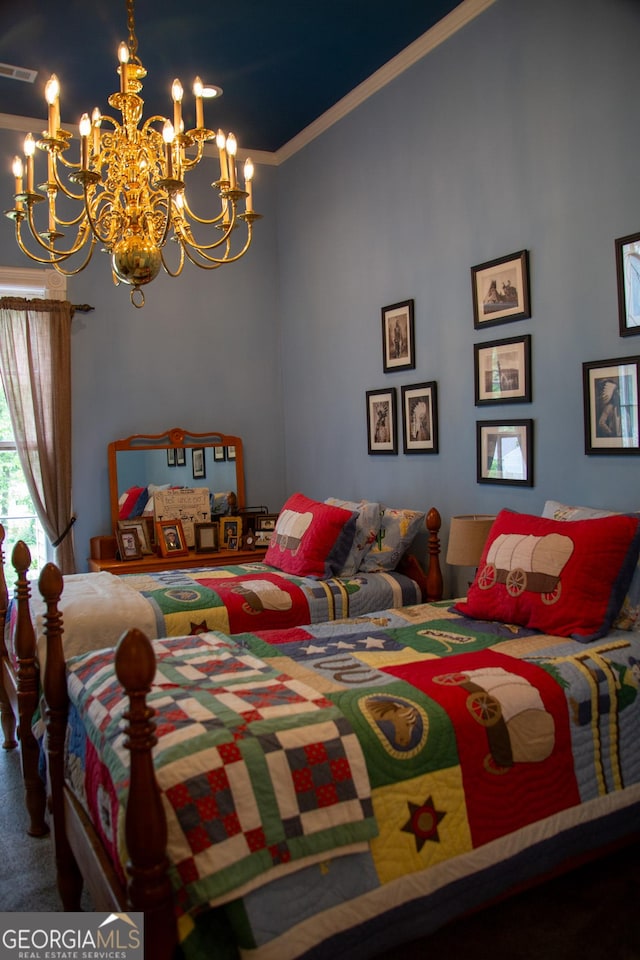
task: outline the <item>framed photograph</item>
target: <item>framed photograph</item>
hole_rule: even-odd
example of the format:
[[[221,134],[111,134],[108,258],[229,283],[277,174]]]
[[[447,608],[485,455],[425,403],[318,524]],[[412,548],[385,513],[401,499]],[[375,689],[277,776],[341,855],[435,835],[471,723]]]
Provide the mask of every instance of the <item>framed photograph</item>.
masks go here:
[[[520,336],[474,345],[474,360],[475,406],[505,402],[530,402],[532,398],[531,393],[531,335]]]
[[[615,241],[620,336],[640,335],[640,232],[626,237],[620,238]]]
[[[175,460],[176,466],[186,466],[186,453],[185,448],[181,448],[176,448],[175,455]]]
[[[226,458],[225,447],[222,445],[217,445],[213,447],[213,457],[214,461],[224,461]]]
[[[235,445],[231,445],[226,447],[226,458],[231,461],[236,459],[236,449]]]
[[[116,531],[116,538],[121,561],[125,561],[139,559],[143,556],[136,528],[128,528],[122,529],[119,525]]]
[[[147,518],[138,517],[138,518],[127,519],[118,521],[118,528],[122,533],[134,530],[138,539],[141,555],[149,555],[154,552],[149,535],[149,527],[147,522]]]
[[[192,448],[192,473],[194,479],[206,478],[205,452],[205,448]]]
[[[396,397],[396,389],[367,391],[366,396],[368,443],[368,454],[397,454]]]
[[[412,385],[403,385],[401,389],[404,453],[438,453],[437,389],[437,385],[435,381]]]
[[[169,520],[161,520],[156,522],[157,539],[162,557],[170,557],[185,556],[189,553],[182,524],[179,519],[173,519]]]
[[[167,465],[170,467],[176,467],[176,449],[172,447],[167,448]]]
[[[638,407],[640,388],[640,357],[623,358],[583,363],[583,379],[585,434],[585,454],[640,454],[639,417]]]
[[[473,299],[474,327],[478,328],[527,318],[531,316],[529,286],[528,251],[523,250],[473,267],[471,272]]]
[[[218,549],[218,523],[214,522],[194,522],[195,549],[195,553],[216,552]]]
[[[383,369],[385,373],[406,369],[415,369],[414,332],[414,302],[412,299],[382,308]]]
[[[242,531],[242,518],[237,517],[224,517],[220,519],[219,524],[220,528],[219,533],[219,540],[221,549],[238,549],[238,545],[241,541]],[[231,547],[229,544],[231,540],[235,540],[235,546]]]
[[[255,546],[261,546],[268,547],[275,532],[278,514],[264,514],[256,517],[255,532]]]
[[[533,486],[533,420],[529,419],[512,420],[477,421],[477,483],[493,483],[526,486]]]

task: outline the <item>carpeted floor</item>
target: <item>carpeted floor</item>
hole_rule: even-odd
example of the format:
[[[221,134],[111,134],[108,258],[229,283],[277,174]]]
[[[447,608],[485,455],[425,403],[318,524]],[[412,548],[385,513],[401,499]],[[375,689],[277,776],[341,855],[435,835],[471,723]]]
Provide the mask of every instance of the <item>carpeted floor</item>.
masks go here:
[[[635,911],[640,909],[640,844],[633,844],[599,861],[583,867],[475,915],[454,922],[429,938],[383,954],[378,960],[449,960],[461,958],[483,957],[498,960],[640,960],[640,923]],[[37,839],[27,837],[18,751],[0,751],[0,910],[7,912],[36,910],[57,911],[60,905],[55,883],[54,864],[51,838]],[[86,898],[83,909],[92,910],[90,901]]]

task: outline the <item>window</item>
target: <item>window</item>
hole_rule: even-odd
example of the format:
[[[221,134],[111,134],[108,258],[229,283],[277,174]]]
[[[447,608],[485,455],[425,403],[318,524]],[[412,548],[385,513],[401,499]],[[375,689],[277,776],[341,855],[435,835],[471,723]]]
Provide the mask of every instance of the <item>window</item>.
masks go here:
[[[18,540],[23,540],[30,549],[32,560],[30,571],[30,577],[37,576],[47,560],[47,540],[32,503],[17,452],[4,391],[0,388],[0,521],[5,529],[4,549],[9,571],[7,579],[11,585],[10,560],[14,544]]]
[[[11,589],[11,554],[16,540],[23,540],[29,548],[31,556],[30,578],[37,577],[44,564],[53,557],[52,551],[36,513],[28,491],[18,456],[5,395],[0,383],[0,521],[5,529],[4,553],[9,570],[8,582]],[[0,267],[0,296],[17,296],[31,298],[64,299],[66,295],[66,279],[52,270]]]

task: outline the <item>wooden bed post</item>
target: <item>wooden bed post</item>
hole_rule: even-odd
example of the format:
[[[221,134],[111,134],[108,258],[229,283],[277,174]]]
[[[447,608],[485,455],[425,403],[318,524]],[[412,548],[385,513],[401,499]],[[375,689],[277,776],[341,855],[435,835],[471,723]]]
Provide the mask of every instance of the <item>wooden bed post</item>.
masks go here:
[[[427,575],[428,594],[427,599],[430,601],[442,599],[443,587],[443,580],[439,558],[440,550],[439,532],[441,527],[441,516],[438,510],[433,507],[427,512],[426,525],[428,532],[428,542],[429,564]]]
[[[30,551],[22,540],[15,544],[12,554],[12,563],[17,575],[15,594],[17,603],[16,652],[18,660],[17,683],[18,728],[26,804],[30,819],[29,834],[37,837],[47,835],[49,831],[45,818],[46,798],[45,785],[39,773],[39,747],[32,731],[32,723],[38,706],[39,688],[39,672],[37,661],[36,639],[31,617],[29,602],[31,590],[27,574],[31,561]]]
[[[4,527],[0,523],[0,620],[2,628],[0,632],[0,718],[3,734],[3,748],[9,750],[19,746],[16,737],[16,721],[7,684],[11,682],[4,671],[11,671],[8,654],[5,642],[5,627],[7,618],[9,598],[4,568],[4,546],[5,532]]]
[[[48,562],[42,569],[39,579],[39,589],[46,605],[44,622],[47,650],[46,668],[43,684],[46,703],[48,778],[51,797],[51,807],[58,890],[65,910],[79,911],[83,884],[82,876],[70,848],[64,824],[64,751],[69,703],[66,682],[66,671],[62,643],[62,616],[57,607],[63,590],[63,579],[58,567]]]
[[[125,746],[131,751],[129,795],[127,801],[125,832],[129,856],[128,871],[131,877],[128,892],[132,908],[145,913],[145,955],[154,958],[171,958],[177,939],[174,906],[166,856],[167,828],[160,790],[154,775],[152,748],[156,744],[154,716],[156,711],[146,705],[146,695],[149,691],[155,674],[156,662],[152,645],[144,633],[134,628],[122,636],[116,649],[115,660],[116,673],[129,699],[129,710],[123,714],[127,721]]]

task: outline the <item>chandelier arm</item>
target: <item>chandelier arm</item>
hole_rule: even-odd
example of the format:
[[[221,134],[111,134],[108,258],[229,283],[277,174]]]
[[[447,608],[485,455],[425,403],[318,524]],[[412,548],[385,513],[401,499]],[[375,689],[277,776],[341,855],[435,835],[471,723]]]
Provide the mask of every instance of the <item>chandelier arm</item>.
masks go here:
[[[196,266],[202,269],[214,269],[222,265],[233,263],[240,259],[248,251],[252,238],[252,225],[248,223],[248,232],[245,244],[241,251],[233,256],[226,256],[222,258],[216,258],[210,256],[204,252],[206,248],[195,247],[196,253],[204,259],[209,263],[202,263],[197,260],[188,248],[185,248],[185,253],[189,260]],[[227,247],[229,250],[230,241],[227,237]]]
[[[219,215],[213,218],[203,218],[194,212],[185,195],[183,203],[185,211],[191,220],[204,225],[214,225],[223,222],[225,216],[227,212],[226,208],[223,207]]]
[[[164,271],[170,276],[174,278],[177,277],[182,273],[185,261],[185,247],[180,243],[180,258],[178,266],[175,270],[172,270],[166,262],[164,254],[164,249],[161,250],[161,260]]]
[[[63,159],[61,154],[54,153],[52,157],[51,171],[53,172],[54,180],[56,187],[69,199],[76,201],[82,201],[82,194],[74,194],[63,182],[60,178],[57,164],[58,158]],[[79,165],[74,165],[78,168],[79,168]]]
[[[27,213],[27,220],[31,236],[36,243],[52,257],[58,262],[62,262],[79,251],[86,241],[88,236],[87,226],[86,222],[80,223],[77,234],[76,241],[69,250],[63,251],[56,249],[54,245],[47,243],[43,240],[43,234],[46,235],[45,231],[44,233],[37,232],[33,217],[33,205],[29,203]],[[29,256],[31,256],[27,249],[21,241],[21,235],[19,229],[19,221],[16,221],[17,227],[17,235],[20,248]]]
[[[20,249],[27,257],[35,262],[53,265],[57,269],[59,264],[62,263],[71,256],[78,252],[86,241],[86,237],[69,251],[59,251],[45,243],[34,229],[31,223],[29,225],[32,238],[49,256],[39,256],[27,248],[22,238],[21,231],[20,220],[16,219],[16,241]],[[84,269],[90,258],[91,253],[83,265],[80,269]]]

